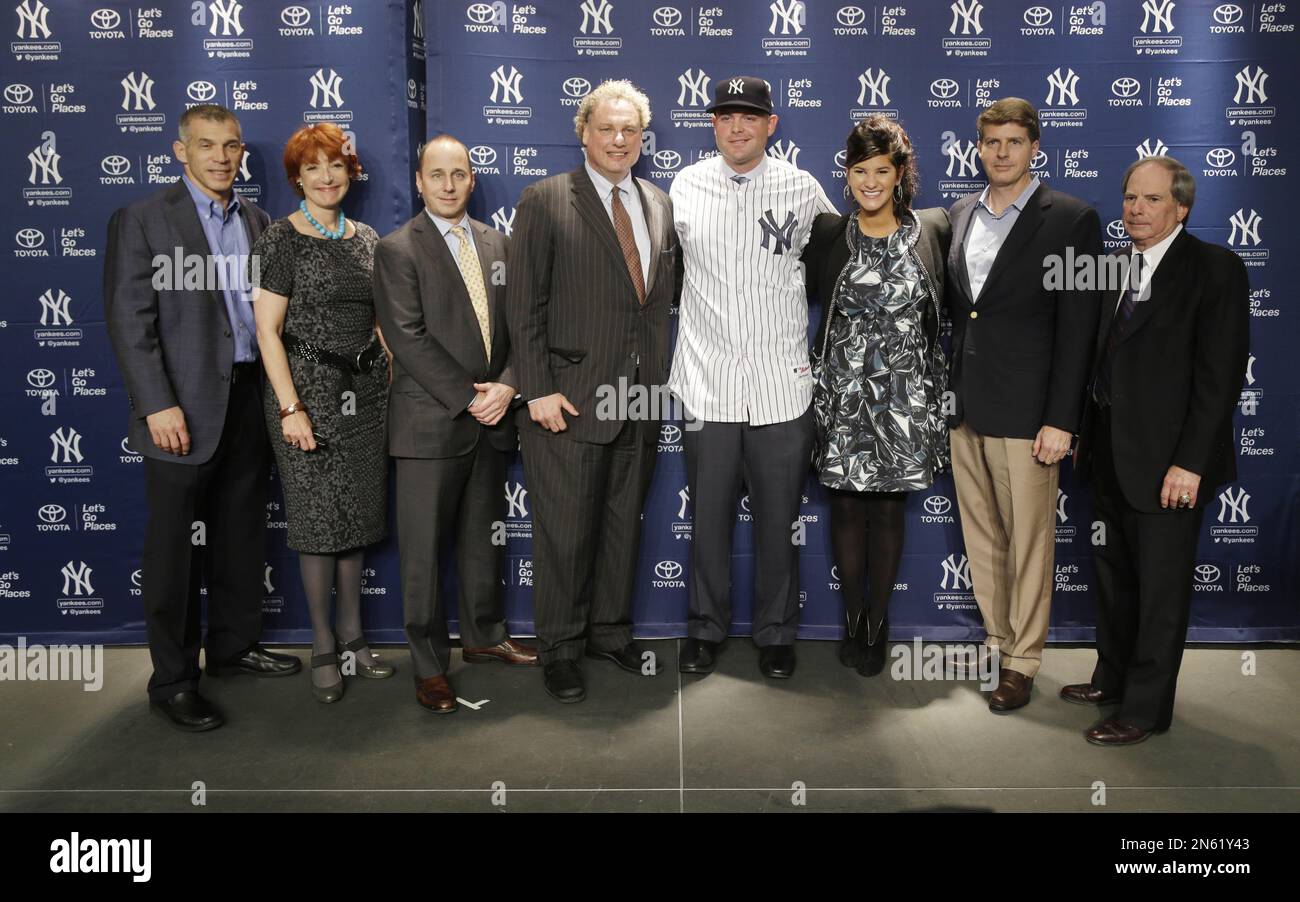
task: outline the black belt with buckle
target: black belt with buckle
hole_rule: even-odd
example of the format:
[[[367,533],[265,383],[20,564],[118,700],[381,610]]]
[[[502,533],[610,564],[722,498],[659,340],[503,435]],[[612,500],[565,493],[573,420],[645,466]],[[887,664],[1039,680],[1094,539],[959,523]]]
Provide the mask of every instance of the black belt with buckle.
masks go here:
[[[370,344],[351,358],[306,342],[287,332],[280,336],[286,351],[300,358],[335,368],[343,374],[346,388],[351,389],[353,375],[368,374],[382,355],[382,347],[377,340],[372,340]]]

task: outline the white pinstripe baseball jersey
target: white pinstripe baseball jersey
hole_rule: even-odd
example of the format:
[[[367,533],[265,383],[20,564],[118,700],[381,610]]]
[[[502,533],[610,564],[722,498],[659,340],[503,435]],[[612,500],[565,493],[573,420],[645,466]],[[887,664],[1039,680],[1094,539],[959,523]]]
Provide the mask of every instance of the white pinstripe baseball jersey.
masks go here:
[[[688,166],[676,176],[671,187],[675,225],[684,253],[685,275],[680,304],[680,321],[669,384],[692,417],[707,421],[740,422],[762,425],[792,420],[803,414],[811,400],[813,385],[808,356],[808,309],[801,256],[817,213],[836,211],[815,177],[784,161],[766,157],[742,185],[731,180],[734,173],[720,155]]]

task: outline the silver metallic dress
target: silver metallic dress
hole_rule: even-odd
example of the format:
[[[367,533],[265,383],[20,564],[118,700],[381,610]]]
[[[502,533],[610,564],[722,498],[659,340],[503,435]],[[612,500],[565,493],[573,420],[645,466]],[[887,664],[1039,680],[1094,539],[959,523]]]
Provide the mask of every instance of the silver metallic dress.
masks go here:
[[[862,235],[855,216],[848,217],[845,238],[849,245],[849,260],[836,281],[824,347],[818,356],[814,404],[818,435],[813,459],[822,484],[835,489],[880,492],[914,491],[927,488],[949,464],[948,431],[940,409],[947,378],[941,350],[937,346],[937,315],[934,289],[913,249],[921,231],[917,219],[908,212],[898,230],[884,239]]]

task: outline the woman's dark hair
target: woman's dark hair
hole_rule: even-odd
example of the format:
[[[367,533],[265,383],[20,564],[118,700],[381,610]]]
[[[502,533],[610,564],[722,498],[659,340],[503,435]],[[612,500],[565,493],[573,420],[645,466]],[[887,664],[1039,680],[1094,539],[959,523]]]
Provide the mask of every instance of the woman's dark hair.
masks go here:
[[[904,210],[909,210],[917,191],[918,177],[914,149],[904,129],[896,122],[882,115],[873,115],[857,123],[847,138],[845,172],[851,170],[854,165],[877,156],[886,155],[897,169],[901,198],[895,193],[893,202],[895,215],[900,217]]]

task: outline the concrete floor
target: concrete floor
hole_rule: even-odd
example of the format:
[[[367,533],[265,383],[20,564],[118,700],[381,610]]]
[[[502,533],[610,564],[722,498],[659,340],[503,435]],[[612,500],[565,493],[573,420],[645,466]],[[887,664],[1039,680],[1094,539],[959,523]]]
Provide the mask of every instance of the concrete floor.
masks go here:
[[[456,663],[450,676],[460,698],[485,705],[434,717],[415,704],[405,648],[379,649],[400,671],[389,681],[350,680],[344,700],[330,707],[313,701],[305,673],[286,679],[204,678],[202,690],[228,717],[225,727],[203,734],[181,734],[149,711],[143,690],[151,668],[145,649],[107,649],[103,690],[87,693],[79,683],[0,682],[0,811],[192,811],[193,782],[206,786],[208,811],[282,810],[489,811],[504,799],[506,811],[877,811],[956,810],[1038,811],[1300,811],[1300,652],[1289,648],[1256,649],[1255,675],[1242,675],[1242,648],[1189,648],[1184,660],[1173,730],[1127,750],[1095,748],[1080,737],[1097,713],[1056,698],[1061,684],[1087,679],[1095,654],[1088,648],[1049,648],[1029,706],[1008,716],[992,716],[974,681],[896,681],[886,673],[868,681],[837,664],[835,642],[799,642],[796,677],[780,682],[762,679],[750,640],[733,638],[723,648],[717,672],[704,678],[677,674],[675,639],[648,643],[671,668],[656,678],[636,677],[603,662],[584,661],[589,699],[578,705],[559,705],[545,695],[538,670]],[[1095,805],[1098,782],[1104,783],[1105,806]]]

